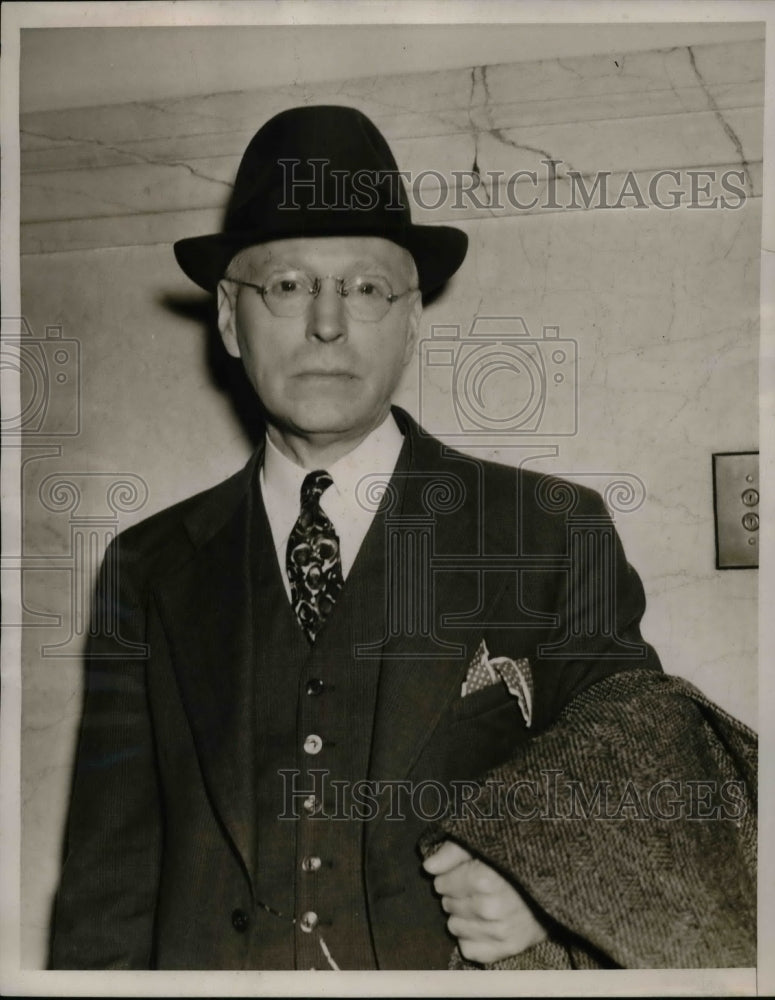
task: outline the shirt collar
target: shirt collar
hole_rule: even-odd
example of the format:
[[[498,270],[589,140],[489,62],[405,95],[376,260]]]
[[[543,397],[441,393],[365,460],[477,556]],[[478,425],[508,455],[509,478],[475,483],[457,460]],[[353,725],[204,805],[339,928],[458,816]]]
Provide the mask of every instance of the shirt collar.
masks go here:
[[[328,467],[333,483],[321,499],[321,506],[326,507],[326,494],[335,494],[348,508],[360,507],[355,497],[358,484],[365,476],[383,475],[387,481],[393,471],[404,440],[392,414],[388,414],[382,424],[376,428],[354,449]],[[281,453],[267,435],[261,472],[261,485],[267,512],[273,522],[289,522],[289,532],[298,515],[302,482],[311,470],[301,467]]]

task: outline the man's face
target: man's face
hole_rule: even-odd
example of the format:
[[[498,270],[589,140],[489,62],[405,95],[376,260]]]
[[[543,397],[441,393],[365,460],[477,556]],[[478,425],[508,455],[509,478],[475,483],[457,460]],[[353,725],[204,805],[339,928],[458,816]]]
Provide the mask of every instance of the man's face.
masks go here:
[[[274,316],[258,291],[225,279],[219,286],[219,328],[230,355],[242,358],[246,372],[274,425],[279,431],[327,442],[362,438],[385,419],[403,370],[413,355],[421,310],[420,291],[410,291],[391,304],[384,317],[374,321],[352,318],[332,278],[385,278],[396,295],[417,284],[412,257],[400,246],[379,237],[330,237],[281,240],[246,248],[231,262],[227,275],[264,287],[282,275],[300,272],[323,279],[317,296],[305,296],[303,312],[297,316]]]

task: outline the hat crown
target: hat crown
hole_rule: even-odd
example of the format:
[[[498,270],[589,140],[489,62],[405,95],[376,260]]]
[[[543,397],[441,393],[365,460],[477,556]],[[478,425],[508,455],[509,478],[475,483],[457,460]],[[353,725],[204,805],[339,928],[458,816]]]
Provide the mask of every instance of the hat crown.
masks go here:
[[[323,225],[330,227],[329,211],[337,212],[342,229],[390,229],[411,224],[411,215],[395,159],[382,134],[366,116],[354,108],[331,105],[319,105],[290,109],[275,115],[254,136],[243,155],[226,215],[225,231],[236,232],[259,226],[283,232],[292,224],[300,232],[313,234]]]

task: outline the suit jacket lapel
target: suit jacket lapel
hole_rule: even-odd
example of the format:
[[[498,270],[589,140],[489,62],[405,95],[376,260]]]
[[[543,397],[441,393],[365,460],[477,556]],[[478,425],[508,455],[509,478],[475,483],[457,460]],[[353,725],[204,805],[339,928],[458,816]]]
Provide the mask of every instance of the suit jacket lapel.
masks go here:
[[[482,637],[474,622],[473,627],[460,626],[418,629],[389,637],[384,646],[374,734],[370,777],[375,780],[403,778],[410,770],[450,702],[458,696],[470,660]],[[426,563],[431,554],[445,553],[474,555],[482,552],[479,467],[475,461],[445,459],[437,441],[422,437],[418,426],[402,410],[393,411],[407,438],[407,469],[396,468],[399,503],[389,515],[402,532],[412,533],[412,524],[432,509],[435,489],[437,506],[444,506],[445,489],[460,490],[460,505],[447,516],[433,516],[432,549],[419,555]],[[501,581],[490,594],[482,592],[482,577],[474,571],[463,573],[450,571],[434,575],[429,581],[433,588],[430,621],[438,620],[434,609],[481,609],[480,620],[485,622],[487,609],[502,596],[507,583]],[[400,601],[407,583],[399,574],[392,589]],[[418,604],[426,598],[416,590],[412,599]],[[395,562],[396,543],[390,558]]]
[[[255,861],[254,770],[255,725],[254,698],[255,664],[251,600],[252,510],[262,449],[258,450],[243,471],[217,491],[212,503],[198,507],[185,523],[196,547],[193,560],[154,587],[160,612],[171,649],[176,677],[195,742],[204,780],[216,809],[251,879]]]

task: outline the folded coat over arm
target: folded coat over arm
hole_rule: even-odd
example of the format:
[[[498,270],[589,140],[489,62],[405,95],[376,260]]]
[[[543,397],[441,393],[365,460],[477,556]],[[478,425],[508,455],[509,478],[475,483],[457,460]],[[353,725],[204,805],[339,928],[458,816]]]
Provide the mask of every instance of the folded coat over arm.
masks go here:
[[[747,967],[756,965],[756,736],[684,680],[652,671],[618,673],[592,685],[570,702],[555,723],[520,748],[517,756],[483,776],[479,795],[465,813],[451,814],[427,830],[419,847],[426,855],[443,839],[452,838],[512,880],[543,914],[550,928],[549,939],[490,968],[584,968]],[[451,968],[475,967],[453,953]]]

